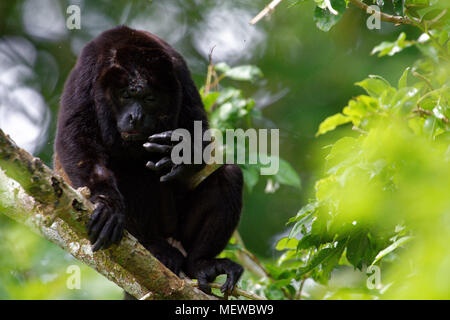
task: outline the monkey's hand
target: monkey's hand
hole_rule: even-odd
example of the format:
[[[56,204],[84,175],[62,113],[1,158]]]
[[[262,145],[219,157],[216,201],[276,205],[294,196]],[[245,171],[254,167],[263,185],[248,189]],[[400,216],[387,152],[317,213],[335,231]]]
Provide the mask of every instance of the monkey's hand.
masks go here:
[[[167,131],[162,133],[152,135],[148,138],[148,142],[143,145],[148,152],[157,153],[161,154],[162,158],[158,161],[154,162],[151,161],[147,162],[146,167],[154,171],[161,173],[160,182],[166,182],[174,180],[185,181],[189,179],[192,175],[203,167],[202,165],[188,164],[174,164],[171,158],[171,153],[174,143],[171,138],[173,131]]]
[[[88,226],[88,234],[90,241],[93,246],[93,251],[109,248],[112,244],[119,244],[122,238],[125,222],[124,208],[125,206],[122,199],[113,199],[104,195],[100,195],[98,196],[94,196],[92,200],[96,205],[94,212],[90,219]]]

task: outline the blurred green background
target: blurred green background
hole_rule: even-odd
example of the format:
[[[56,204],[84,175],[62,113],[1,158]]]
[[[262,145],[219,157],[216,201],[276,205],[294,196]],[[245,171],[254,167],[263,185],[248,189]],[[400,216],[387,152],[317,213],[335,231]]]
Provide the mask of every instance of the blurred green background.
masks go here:
[[[336,139],[340,131],[318,138],[314,137],[318,125],[324,118],[341,110],[350,97],[361,94],[362,90],[352,84],[371,74],[378,74],[395,83],[407,65],[411,64],[419,55],[415,48],[406,49],[401,55],[381,59],[369,55],[372,48],[382,41],[395,40],[400,32],[406,30],[413,36],[421,34],[415,30],[383,23],[381,30],[367,30],[363,12],[354,8],[348,9],[340,23],[327,33],[318,30],[312,18],[314,9],[312,1],[290,8],[290,1],[284,1],[270,17],[253,26],[248,23],[268,2],[259,0],[249,1],[176,0],[144,1],[119,0],[114,1],[10,0],[0,2],[0,127],[14,139],[16,143],[51,165],[58,104],[64,82],[83,46],[102,31],[121,24],[149,31],[163,38],[176,48],[186,59],[198,86],[203,85],[207,68],[209,52],[214,45],[213,62],[226,62],[230,65],[255,64],[264,72],[264,79],[251,84],[234,84],[256,100],[256,105],[270,121],[259,125],[281,129],[280,156],[291,163],[302,179],[303,189],[301,193],[291,187],[282,187],[272,195],[264,193],[265,184],[261,180],[251,194],[246,191],[243,213],[239,230],[248,249],[264,260],[277,256],[273,244],[286,233],[285,223],[312,195],[311,186],[320,174],[321,163],[317,160],[324,154],[321,147]],[[95,299],[121,298],[121,290],[87,267],[82,265],[82,290],[68,290],[65,284],[68,276],[66,267],[78,263],[68,254],[22,227],[0,215],[0,299]],[[74,4],[81,6],[81,30],[68,30],[65,23],[67,6]]]

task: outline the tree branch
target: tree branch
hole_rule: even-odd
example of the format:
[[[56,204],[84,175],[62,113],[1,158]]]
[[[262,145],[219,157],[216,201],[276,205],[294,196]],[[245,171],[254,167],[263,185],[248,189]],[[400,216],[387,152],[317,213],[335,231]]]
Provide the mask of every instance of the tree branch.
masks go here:
[[[75,190],[65,183],[62,178],[53,173],[40,159],[35,158],[24,150],[17,147],[12,140],[0,130],[0,188],[0,212],[13,219],[32,228],[35,232],[52,242],[56,244],[82,262],[90,266],[138,299],[145,296],[149,299],[214,299],[193,287],[175,275],[155,258],[130,234],[126,231],[119,247],[114,245],[109,249],[93,253],[87,236],[86,225],[95,206],[82,195],[81,190]]]
[[[390,15],[382,12],[380,10],[379,15],[380,13],[380,19],[384,21],[393,23],[398,24],[404,24],[415,25],[414,21],[407,17]],[[348,0],[354,5],[368,13],[368,9],[369,10],[373,11],[368,5],[359,0]]]
[[[253,25],[257,23],[268,14],[274,11],[274,10],[279,3],[281,3],[282,0],[273,0],[250,21],[250,25],[251,23]]]
[[[266,300],[266,299],[256,294],[245,291],[236,287],[235,287],[231,295],[235,297],[239,297],[241,296],[251,300]],[[221,289],[222,285],[223,284],[217,283],[210,283],[211,288]],[[195,287],[198,287],[198,283],[190,280],[186,282]]]

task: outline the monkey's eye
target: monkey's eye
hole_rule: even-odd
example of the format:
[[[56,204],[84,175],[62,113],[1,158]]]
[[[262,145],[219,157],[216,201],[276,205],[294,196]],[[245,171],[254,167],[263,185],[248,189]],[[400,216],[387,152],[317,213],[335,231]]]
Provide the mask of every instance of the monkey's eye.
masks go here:
[[[129,91],[127,90],[123,90],[120,95],[120,98],[126,100],[131,98],[131,95]]]

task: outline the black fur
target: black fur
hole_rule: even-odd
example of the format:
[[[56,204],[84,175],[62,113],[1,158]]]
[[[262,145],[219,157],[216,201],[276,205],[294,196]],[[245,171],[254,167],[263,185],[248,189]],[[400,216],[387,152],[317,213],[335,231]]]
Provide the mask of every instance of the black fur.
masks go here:
[[[224,165],[205,180],[193,191],[186,189],[182,181],[160,182],[161,173],[145,168],[149,160],[156,163],[161,157],[150,148],[144,149],[141,141],[124,142],[118,129],[116,105],[112,97],[113,87],[127,84],[120,70],[129,70],[137,68],[145,75],[152,88],[169,98],[165,117],[171,120],[166,122],[156,119],[155,112],[147,112],[146,116],[154,118],[158,132],[144,132],[149,135],[178,128],[185,128],[193,133],[193,120],[203,121],[203,130],[207,129],[207,119],[200,97],[182,56],[164,41],[149,33],[122,26],[104,32],[85,47],[66,83],[61,102],[55,146],[55,168],[74,187],[88,186],[91,191],[91,200],[98,205],[89,226],[89,233],[95,250],[108,248],[112,243],[119,243],[124,227],[161,261],[175,273],[184,270],[189,277],[198,279],[200,288],[206,292],[210,290],[208,283],[220,274],[227,274],[227,280],[222,291],[231,291],[243,271],[242,267],[227,259],[214,259],[225,247],[239,221],[242,203],[242,173],[237,165]],[[180,241],[187,254],[186,258],[177,248],[169,244],[167,237]]]

